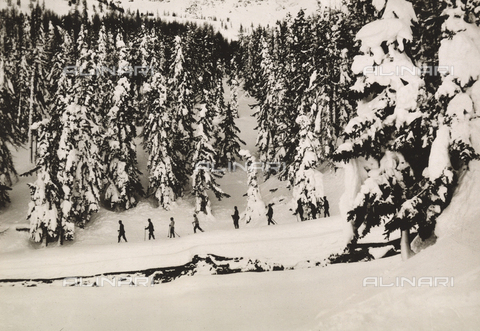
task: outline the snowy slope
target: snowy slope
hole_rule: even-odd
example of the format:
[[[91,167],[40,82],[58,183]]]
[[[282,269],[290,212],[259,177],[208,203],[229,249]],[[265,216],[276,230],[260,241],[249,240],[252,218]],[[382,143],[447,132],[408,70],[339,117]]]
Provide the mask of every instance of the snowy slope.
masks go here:
[[[264,229],[258,232],[254,229],[243,232],[244,223],[239,232],[232,232],[233,226],[231,217],[234,205],[238,207],[241,214],[246,207],[247,173],[240,168],[234,172],[228,172],[218,183],[232,197],[219,201],[211,196],[212,208],[216,220],[203,219],[200,215],[201,226],[207,233],[196,235],[194,239],[188,237],[193,234],[192,221],[193,221],[194,197],[187,193],[183,199],[177,200],[172,209],[168,212],[153,206],[149,200],[142,200],[137,207],[119,214],[102,208],[83,229],[77,229],[76,241],[64,244],[68,247],[50,247],[44,251],[41,245],[31,243],[28,239],[28,233],[15,231],[17,227],[28,227],[25,217],[30,196],[26,183],[34,181],[34,176],[20,177],[12,192],[12,204],[0,212],[0,223],[7,231],[0,235],[0,249],[3,253],[12,252],[12,255],[2,254],[0,260],[4,259],[2,265],[10,264],[20,255],[35,248],[40,250],[28,254],[39,254],[38,265],[33,269],[42,268],[49,269],[47,259],[60,260],[52,264],[76,263],[67,259],[72,254],[79,254],[91,246],[103,245],[95,248],[90,255],[95,256],[94,260],[108,260],[108,256],[117,250],[125,250],[119,255],[123,255],[132,248],[116,246],[118,223],[120,219],[124,222],[129,243],[138,245],[138,249],[146,256],[156,250],[164,259],[164,255],[176,255],[160,266],[185,264],[195,253],[211,253],[210,248],[223,243],[249,241],[271,241],[263,250],[258,252],[258,257],[275,258],[290,265],[304,259],[317,257],[314,239],[309,240],[310,248],[303,255],[300,247],[293,261],[289,261],[282,248],[281,239],[286,240],[289,236],[301,238],[310,233],[322,233],[327,225],[333,233],[337,230],[343,231],[346,223],[337,218],[330,220],[320,219],[317,225],[311,225],[298,228],[294,226],[275,231]],[[291,210],[291,191],[287,188],[288,182],[281,182],[274,178],[263,184],[262,173],[259,174],[262,197],[266,203],[274,203],[274,218],[280,225],[296,223],[296,218]],[[246,147],[256,154],[255,142],[256,138],[254,111],[248,105],[254,103],[253,99],[242,93],[239,97],[239,118],[236,123],[241,131],[240,138],[246,142]],[[339,215],[337,203],[343,191],[343,171],[336,172],[326,169],[324,189],[331,203],[331,215]],[[28,161],[29,155],[28,150],[22,149],[17,152],[14,161],[19,174],[29,170],[34,166]],[[165,242],[170,216],[176,219],[176,231],[183,237],[180,246]],[[147,156],[137,140],[138,159],[142,185],[146,187],[148,183],[148,172],[146,168]],[[152,219],[158,240],[154,245],[149,244],[142,248],[148,217]],[[138,266],[123,265],[123,270],[132,270],[157,266],[147,259],[143,262],[138,261]],[[11,271],[8,278],[24,278],[55,277],[55,271],[50,275],[41,276],[34,273],[21,275]],[[255,257],[254,250],[246,248],[242,251],[228,256],[250,256]],[[76,268],[81,275],[89,275],[107,270],[84,270]],[[336,249],[326,252],[319,252],[320,257],[325,258]],[[121,260],[117,260],[108,270],[115,271]],[[277,245],[282,249],[282,253],[275,253]],[[300,242],[291,245],[295,245],[305,245]],[[0,274],[7,269],[1,269]],[[105,245],[114,245],[108,248]]]
[[[93,244],[107,244],[115,243],[118,226],[118,220],[122,220],[126,226],[127,238],[131,241],[143,241],[144,231],[148,218],[152,219],[159,237],[166,238],[170,216],[176,219],[176,230],[181,235],[193,234],[192,223],[192,216],[194,209],[194,197],[187,192],[184,198],[177,200],[171,211],[167,212],[160,208],[155,208],[150,200],[142,200],[136,208],[120,213],[113,212],[102,208],[83,229],[77,229],[77,237],[75,241],[66,245],[81,246]],[[21,177],[11,192],[12,204],[0,211],[0,225],[6,232],[0,235],[0,252],[8,252],[42,247],[41,245],[33,244],[28,240],[28,233],[15,231],[17,227],[25,228],[29,226],[26,220],[27,207],[30,197],[29,190],[26,184],[35,180],[35,176]],[[207,220],[200,217],[201,227],[207,231],[216,230],[228,230],[233,228],[232,215],[234,206],[238,206],[241,214],[246,207],[247,177],[246,172],[239,168],[234,172],[227,172],[225,176],[218,181],[221,186],[232,197],[218,201],[212,194],[210,197],[215,221]],[[281,182],[274,178],[263,184],[263,175],[260,172],[259,177],[262,197],[266,203],[275,203],[274,212],[274,217],[279,224],[296,222],[296,218],[291,210],[291,191],[287,188],[288,182]],[[256,102],[242,93],[239,97],[239,118],[237,124],[240,130],[240,138],[246,142],[246,148],[256,153],[255,141],[256,137],[254,111],[248,106]],[[324,184],[326,194],[330,200],[332,216],[339,215],[338,202],[343,191],[343,170],[336,171],[325,169]],[[29,161],[29,150],[21,149],[15,154],[14,163],[19,174],[32,169],[33,165]],[[147,156],[143,150],[139,140],[137,140],[137,149],[139,169],[142,173],[141,180],[143,187],[148,186]]]
[[[399,256],[365,263],[340,264],[319,268],[263,273],[245,273],[222,276],[203,276],[185,277],[173,282],[146,288],[140,287],[67,288],[47,285],[36,288],[14,287],[4,284],[1,288],[0,321],[6,330],[33,328],[37,330],[65,329],[72,330],[93,329],[197,330],[201,329],[266,330],[384,330],[387,325],[389,330],[477,330],[480,322],[480,264],[478,240],[480,211],[477,199],[480,193],[480,161],[474,161],[463,178],[450,206],[439,219],[438,233],[440,237],[437,243],[405,262],[401,262]],[[10,271],[4,270],[5,260],[1,262],[2,274],[28,272],[39,274],[43,272],[62,272],[62,262],[70,261],[66,268],[88,268],[111,266],[119,268],[122,263],[138,266],[147,261],[150,254],[158,265],[161,259],[181,259],[182,254],[187,255],[204,250],[233,254],[249,252],[278,259],[286,253],[275,242],[291,249],[290,257],[305,258],[309,253],[308,246],[316,240],[319,244],[311,249],[318,256],[324,251],[335,248],[339,241],[340,227],[334,224],[336,218],[316,221],[242,230],[217,231],[164,242],[92,245],[83,252],[73,246],[7,254],[2,254],[3,259],[10,258]],[[363,287],[364,277],[383,277],[384,285],[395,281],[395,277],[417,278],[426,276],[453,277],[453,286],[447,286]],[[58,265],[39,269],[38,273],[30,271],[33,257],[41,257],[46,264],[54,261],[49,252],[60,252],[70,250],[77,254],[60,254]],[[476,120],[475,146],[480,148],[480,121]],[[114,258],[105,258],[109,251],[117,258],[116,267]],[[175,251],[182,247],[190,247],[185,251]],[[291,246],[294,241],[305,246]]]
[[[155,267],[180,265],[186,263],[196,254],[216,254],[221,256],[254,258],[297,268],[286,271],[222,275],[197,275],[146,288],[65,288],[56,284],[27,288],[18,283],[0,283],[0,322],[3,330],[33,329],[38,330],[98,330],[109,329],[182,330],[216,329],[252,330],[384,330],[386,325],[392,330],[424,329],[429,330],[477,330],[480,322],[480,262],[478,238],[480,227],[480,206],[477,201],[480,194],[480,161],[473,161],[463,177],[450,205],[438,221],[439,242],[404,263],[399,256],[363,263],[329,265],[325,267],[307,268],[306,260],[320,261],[343,248],[345,222],[340,218],[337,205],[343,189],[343,173],[326,172],[324,185],[331,202],[333,218],[298,223],[289,208],[290,194],[284,183],[271,180],[261,184],[261,192],[265,202],[275,202],[274,217],[280,225],[248,228],[241,224],[241,230],[234,230],[230,216],[236,204],[242,212],[245,205],[246,174],[241,171],[227,174],[220,183],[233,198],[220,201],[212,200],[215,221],[200,221],[205,233],[193,234],[192,225],[193,200],[189,195],[168,212],[153,208],[147,200],[128,212],[116,213],[102,209],[86,227],[77,231],[77,240],[62,247],[44,247],[30,243],[26,232],[17,232],[14,227],[25,224],[25,214],[29,197],[27,183],[34,178],[21,178],[12,191],[12,204],[0,213],[0,225],[7,230],[0,235],[0,279],[28,279],[85,276],[118,271],[132,271]],[[453,277],[454,287],[409,286],[403,287],[363,287],[364,277],[382,277],[384,285],[394,282],[396,277],[417,278],[425,276]],[[254,102],[243,96],[241,102],[239,125],[250,149],[254,150],[254,120],[248,104]],[[26,150],[19,150],[15,155],[15,163],[20,173],[31,168]],[[157,241],[144,241],[144,229],[148,217],[152,217],[156,230]],[[171,215],[177,219],[177,231],[182,238],[166,239],[168,219]],[[129,242],[117,244],[115,239],[120,217],[124,221]],[[480,150],[480,119],[472,120],[473,145]],[[139,146],[140,167],[145,170],[145,158]]]
[[[295,16],[301,8],[308,14],[315,12],[318,8],[332,7],[339,6],[340,0],[256,0],[252,1],[248,0],[163,0],[159,1],[145,0],[118,0],[114,2],[116,6],[133,13],[138,12],[145,15],[149,14],[167,21],[177,21],[181,22],[192,21],[201,24],[208,22],[229,39],[236,39],[241,25],[247,33],[251,26],[265,25],[273,25],[290,13]],[[46,8],[54,11],[59,14],[66,14],[72,9],[66,0],[44,0]],[[87,0],[89,11],[93,14],[93,8],[99,9],[99,2],[95,0]],[[22,10],[28,11],[29,2],[24,0],[21,5]],[[7,7],[7,0],[0,0],[0,9]]]
[[[477,330],[480,322],[480,263],[478,239],[480,210],[477,200],[480,193],[480,161],[474,161],[458,187],[451,204],[438,221],[439,242],[407,261],[401,262],[399,256],[365,263],[340,264],[319,268],[263,273],[245,273],[221,276],[203,276],[185,277],[173,282],[145,288],[139,287],[66,288],[52,285],[29,288],[7,285],[1,286],[0,321],[4,329],[11,330],[33,328],[37,330],[65,329],[72,330],[93,329],[197,330],[201,329],[266,330],[383,330],[388,326],[388,330]],[[170,259],[180,261],[183,256],[204,251],[229,254],[250,253],[276,259],[305,258],[313,251],[317,256],[338,246],[341,230],[336,218],[253,229],[215,231],[163,242],[91,245],[52,248],[2,254],[2,277],[9,273],[20,275],[62,272],[62,263],[67,262],[66,268],[90,269],[110,267],[120,269],[122,265],[138,266],[155,261],[158,265]],[[453,277],[453,286],[364,287],[364,277],[382,277],[384,285],[395,281],[395,277],[417,278],[426,276]],[[46,264],[57,261],[57,266],[43,267],[37,262],[38,272],[30,271],[33,262],[40,257]],[[480,120],[474,120],[475,133],[474,146],[480,147]],[[49,252],[55,252],[59,259],[55,260]],[[6,260],[10,261],[9,267],[4,269]],[[311,250],[307,247],[316,241]]]
[[[144,242],[142,238],[128,235],[132,224],[125,221],[128,243],[117,244],[115,232],[102,234],[109,239],[109,243],[95,243],[91,240],[64,247],[54,247],[26,252],[21,251],[0,254],[0,279],[42,279],[68,277],[72,275],[87,276],[120,271],[132,271],[171,266],[179,266],[191,261],[194,255],[211,254],[222,256],[258,259],[267,262],[278,263],[288,267],[293,267],[298,263],[308,260],[323,261],[333,252],[340,252],[346,244],[341,241],[343,223],[338,217],[300,223],[235,230],[222,230],[208,231],[208,227],[204,227],[207,232],[194,235],[187,235],[174,239],[166,239],[165,231],[157,230],[156,240]],[[95,228],[89,230],[98,232]]]

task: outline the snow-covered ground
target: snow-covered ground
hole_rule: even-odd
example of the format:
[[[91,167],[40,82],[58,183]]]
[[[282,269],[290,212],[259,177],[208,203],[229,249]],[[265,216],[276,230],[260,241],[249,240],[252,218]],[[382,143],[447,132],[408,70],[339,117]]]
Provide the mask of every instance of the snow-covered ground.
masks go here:
[[[89,276],[112,272],[131,271],[186,264],[195,255],[207,254],[258,259],[265,262],[281,264],[294,270],[222,275],[198,274],[151,287],[63,287],[60,282],[25,288],[21,282],[0,282],[0,322],[4,330],[34,329],[39,330],[101,330],[106,329],[181,330],[383,330],[387,328],[393,330],[477,330],[480,323],[480,245],[478,241],[480,226],[480,206],[477,202],[480,191],[480,161],[474,161],[463,178],[450,206],[438,220],[438,243],[403,263],[398,256],[368,262],[337,264],[311,268],[307,261],[321,261],[342,249],[345,242],[345,223],[339,215],[337,204],[343,188],[343,172],[325,173],[325,188],[332,205],[332,217],[298,223],[290,210],[289,193],[284,184],[271,180],[261,184],[264,201],[276,203],[274,217],[280,225],[273,226],[247,227],[242,223],[240,230],[234,230],[230,216],[236,204],[242,212],[245,205],[246,174],[241,171],[226,174],[220,184],[233,197],[212,204],[216,220],[200,222],[206,232],[193,234],[192,225],[193,200],[188,197],[178,202],[173,211],[167,212],[153,208],[148,201],[143,201],[135,209],[119,214],[102,209],[85,228],[77,231],[77,240],[62,247],[42,247],[31,244],[27,239],[27,233],[15,231],[16,226],[23,224],[29,196],[25,183],[33,178],[21,178],[12,191],[12,204],[0,214],[0,223],[4,231],[0,236],[0,279],[60,278],[70,276]],[[396,277],[404,277],[418,284],[419,277],[448,277],[448,286],[395,286]],[[254,135],[251,112],[247,105],[250,100],[242,98],[239,123],[245,138]],[[144,241],[144,227],[149,216],[156,227],[156,241]],[[116,234],[118,218],[124,221],[129,242],[118,244]],[[180,238],[166,239],[169,216],[175,217]],[[16,154],[16,163],[20,172],[29,169],[25,149]],[[480,124],[478,118],[474,122],[475,146],[480,148]],[[381,284],[395,284],[391,287],[364,285],[365,277],[373,277]],[[145,161],[140,157],[142,168]]]

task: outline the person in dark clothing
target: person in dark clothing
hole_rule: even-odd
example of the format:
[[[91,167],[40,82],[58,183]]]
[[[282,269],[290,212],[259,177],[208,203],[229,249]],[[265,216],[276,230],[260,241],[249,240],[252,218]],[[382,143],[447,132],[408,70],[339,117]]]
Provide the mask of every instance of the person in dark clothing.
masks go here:
[[[299,215],[300,221],[304,222],[304,213],[302,204],[301,199],[298,199],[297,202],[297,207],[295,213],[295,215]]]
[[[196,213],[193,214],[194,220],[192,223],[194,226],[194,232],[195,234],[197,229],[203,232],[204,232],[204,230],[200,228],[199,223],[199,221]]]
[[[310,201],[309,204],[312,216],[312,219],[316,219],[317,217],[318,210],[317,209],[316,205]]]
[[[324,216],[326,217],[330,217],[329,208],[329,203],[326,196],[325,195],[323,199],[324,201]]]
[[[169,238],[175,238],[175,224],[174,219],[172,216],[170,219],[171,221],[169,225]]]
[[[234,206],[234,214],[232,216],[233,221],[235,229],[238,229],[239,227],[239,213],[237,207],[238,206]]]
[[[125,236],[125,231],[124,226],[121,220],[119,220],[119,228],[118,232],[119,232],[118,238],[118,242],[119,244],[122,237],[127,243],[127,240]]]
[[[318,217],[320,218],[322,214],[323,204],[323,199],[319,199],[317,202],[316,206],[317,210]]]
[[[155,241],[154,231],[154,227],[152,221],[151,223],[151,219],[148,219],[148,223],[149,223],[147,227],[144,229],[147,230],[148,228],[149,234],[149,241],[152,237]]]
[[[267,215],[268,219],[268,225],[273,224],[275,224],[273,220],[273,211],[272,204],[269,204],[268,207]]]

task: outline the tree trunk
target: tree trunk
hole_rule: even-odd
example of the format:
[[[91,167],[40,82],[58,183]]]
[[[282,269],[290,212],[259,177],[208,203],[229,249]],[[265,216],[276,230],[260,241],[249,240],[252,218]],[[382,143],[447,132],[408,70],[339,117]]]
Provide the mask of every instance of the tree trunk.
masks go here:
[[[400,241],[401,253],[402,260],[404,261],[416,254],[411,250],[409,236],[409,229],[405,229],[407,230],[401,230],[401,237]]]
[[[34,90],[35,74],[33,71],[31,75],[30,90],[29,110],[28,125],[28,145],[30,149],[30,162],[33,163],[33,158],[34,160],[33,153],[33,147],[32,132],[31,128],[33,120],[34,95]]]

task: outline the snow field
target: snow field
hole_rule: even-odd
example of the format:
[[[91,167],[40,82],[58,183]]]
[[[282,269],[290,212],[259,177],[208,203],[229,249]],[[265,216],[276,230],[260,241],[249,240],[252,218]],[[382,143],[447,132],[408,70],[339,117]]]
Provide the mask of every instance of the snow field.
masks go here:
[[[293,16],[301,9],[310,14],[317,10],[319,3],[323,3],[322,7],[333,6],[339,6],[340,0],[298,0],[294,1],[280,0],[253,1],[231,0],[222,1],[208,0],[203,1],[189,0],[169,0],[163,1],[141,0],[118,0],[113,2],[125,11],[129,10],[134,13],[138,12],[144,15],[151,14],[168,22],[176,21],[181,23],[194,22],[200,25],[208,23],[228,39],[234,40],[238,39],[238,33],[241,25],[245,31],[259,25],[274,25],[277,21],[282,19],[290,12]],[[44,0],[45,7],[61,15],[70,12],[73,7],[68,6],[68,0]],[[99,2],[92,0],[87,0],[89,14],[93,14],[93,5],[99,12]],[[29,11],[29,1],[22,1],[21,5],[22,11]],[[7,2],[3,0],[0,4],[0,9],[7,7]],[[104,11],[108,7],[103,4]],[[83,9],[80,2],[79,10]]]

